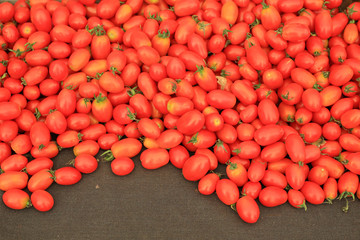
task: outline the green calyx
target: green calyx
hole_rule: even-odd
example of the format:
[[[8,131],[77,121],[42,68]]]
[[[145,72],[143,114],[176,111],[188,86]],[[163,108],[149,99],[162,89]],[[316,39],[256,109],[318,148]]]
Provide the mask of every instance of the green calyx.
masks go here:
[[[161,38],[165,39],[170,37],[170,33],[168,29],[162,29],[164,30],[159,30],[158,33],[157,37],[158,36],[160,38]]]
[[[136,117],[136,113],[132,113],[130,109],[129,108],[128,106],[127,108],[127,113],[128,111],[127,116],[133,121],[139,122],[137,121],[139,121]]]
[[[239,149],[235,149],[231,152],[238,154],[237,155],[241,152],[241,148],[237,148]]]
[[[266,9],[270,7],[270,6],[265,3],[265,1],[263,1],[261,2],[262,8],[262,9]]]
[[[190,144],[188,143],[196,144],[198,141],[198,135],[199,133],[198,132],[193,136],[192,137],[187,143]]]
[[[104,161],[108,162],[114,160],[115,158],[113,155],[112,151],[110,150],[105,151],[102,155],[101,153],[101,159]]]
[[[343,212],[347,213],[349,209],[349,203],[347,198],[350,197],[351,197],[353,201],[355,201],[355,197],[354,193],[350,192],[345,190],[345,191],[341,193],[339,197],[336,199],[340,200],[344,198],[345,198],[346,202],[346,204],[342,209]]]
[[[215,142],[217,143],[214,145],[218,148],[222,148],[227,154],[228,152],[224,146],[224,142],[219,139]]]
[[[35,108],[35,113],[34,114],[37,120],[41,117],[41,113],[39,112],[38,108]]]
[[[106,34],[106,30],[105,32],[103,25],[99,25],[91,29],[90,30],[87,24],[85,28],[91,35],[101,36]]]
[[[306,201],[304,200],[302,204],[296,206],[299,208],[304,208],[305,211],[307,211]]]
[[[94,98],[97,103],[99,103],[103,102],[108,98],[106,96],[102,96],[102,93],[101,93],[97,96],[94,95]]]

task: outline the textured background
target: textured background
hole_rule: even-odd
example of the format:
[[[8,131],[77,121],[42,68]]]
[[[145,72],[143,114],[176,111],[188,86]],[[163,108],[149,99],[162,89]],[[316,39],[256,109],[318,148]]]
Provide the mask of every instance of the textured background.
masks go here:
[[[2,240],[27,239],[247,239],[360,239],[360,201],[350,202],[350,210],[346,214],[341,211],[344,201],[335,201],[333,205],[326,204],[317,206],[308,205],[308,211],[293,208],[287,203],[281,206],[273,208],[260,207],[261,214],[258,223],[251,225],[244,223],[233,210],[221,203],[214,194],[210,196],[203,196],[197,192],[197,183],[189,182],[182,177],[181,172],[170,164],[160,169],[151,171],[142,168],[138,156],[134,160],[136,166],[134,172],[125,177],[114,176],[110,169],[110,163],[100,163],[96,172],[89,175],[84,175],[82,180],[74,186],[61,186],[54,184],[48,189],[55,199],[55,206],[50,212],[44,213],[39,212],[32,208],[19,211],[11,210],[0,203],[0,235]],[[70,150],[65,150],[54,160],[55,168],[61,167],[74,157]],[[346,5],[351,1],[344,1]]]
[[[335,201],[333,205],[323,205],[313,206],[309,204],[307,212],[302,209],[295,209],[287,203],[281,206],[273,208],[260,207],[261,216],[258,222],[252,225],[244,223],[233,210],[221,203],[214,194],[210,196],[204,196],[198,193],[196,183],[187,181],[181,176],[181,171],[169,164],[160,169],[151,171],[142,169],[138,156],[135,160],[135,169],[130,175],[123,177],[115,176],[110,169],[110,163],[101,162],[97,171],[89,175],[84,175],[82,180],[78,184],[71,186],[61,186],[54,184],[48,189],[55,199],[55,206],[50,212],[42,213],[31,208],[20,211],[12,210],[0,203],[0,225],[1,239],[24,239],[31,236],[31,239],[202,239],[324,239],[360,239],[360,201],[350,202],[350,210],[346,214],[341,211],[344,201]],[[54,160],[55,168],[60,167],[73,158],[71,150],[65,150]]]

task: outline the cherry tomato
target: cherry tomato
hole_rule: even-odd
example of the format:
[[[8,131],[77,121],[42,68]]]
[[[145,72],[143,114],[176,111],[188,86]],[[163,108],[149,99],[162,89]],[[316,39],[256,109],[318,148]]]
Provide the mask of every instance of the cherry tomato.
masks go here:
[[[80,172],[76,168],[72,167],[63,167],[56,170],[52,173],[54,176],[54,180],[57,184],[62,185],[71,185],[75,184],[81,180],[82,176]]]
[[[31,202],[34,208],[38,210],[39,211],[43,212],[51,210],[54,204],[54,200],[51,194],[48,192],[44,190],[35,190],[31,195]]]
[[[24,191],[19,189],[10,189],[5,192],[2,197],[4,204],[8,207],[12,209],[20,210],[31,206],[30,198],[28,194]]]
[[[186,160],[183,166],[182,171],[184,178],[189,181],[196,181],[201,179],[209,171],[210,165],[209,158],[205,155],[200,154],[196,154]]]
[[[216,185],[216,193],[218,197],[224,204],[229,205],[236,203],[239,199],[239,190],[235,183],[228,179],[222,179],[218,181]]]
[[[269,186],[262,189],[259,195],[259,200],[261,204],[267,207],[273,207],[281,205],[287,202],[288,196],[286,191],[278,187],[273,186]]]

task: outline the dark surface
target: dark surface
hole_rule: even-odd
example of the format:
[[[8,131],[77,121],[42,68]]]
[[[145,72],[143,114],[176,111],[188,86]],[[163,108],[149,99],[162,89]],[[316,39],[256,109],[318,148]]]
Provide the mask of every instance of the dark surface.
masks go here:
[[[274,208],[260,207],[261,214],[258,222],[252,225],[244,223],[231,208],[221,203],[214,194],[210,196],[203,196],[197,192],[197,183],[187,181],[181,176],[181,171],[170,164],[158,170],[147,170],[143,169],[138,158],[135,158],[135,169],[130,175],[123,177],[116,176],[111,172],[110,163],[100,162],[98,170],[91,175],[83,175],[83,179],[78,184],[71,186],[61,186],[54,184],[48,189],[55,199],[55,206],[50,212],[44,213],[39,212],[33,208],[17,211],[9,209],[1,202],[0,207],[0,225],[1,239],[66,239],[247,239],[360,239],[360,201],[350,202],[350,210],[346,214],[341,211],[344,201],[335,201],[333,205],[322,205],[314,206],[309,204],[307,213],[302,209],[296,209],[287,204]],[[54,159],[55,169],[60,167],[73,158],[71,150],[64,150],[59,157]]]

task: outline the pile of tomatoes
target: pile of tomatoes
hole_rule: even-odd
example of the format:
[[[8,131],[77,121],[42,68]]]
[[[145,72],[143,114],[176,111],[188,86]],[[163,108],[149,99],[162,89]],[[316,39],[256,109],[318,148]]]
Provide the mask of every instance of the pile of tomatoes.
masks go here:
[[[54,198],[46,191],[52,184],[71,185],[80,181],[83,174],[90,174],[97,169],[99,161],[96,157],[101,149],[101,160],[110,161],[113,173],[120,176],[130,174],[135,167],[132,158],[140,154],[141,165],[147,169],[156,169],[170,163],[181,170],[185,180],[198,182],[198,191],[205,195],[216,194],[223,203],[232,207],[246,223],[256,223],[260,214],[258,202],[267,207],[274,207],[288,202],[296,208],[306,208],[306,203],[320,204],[334,200],[360,197],[359,177],[360,173],[360,112],[359,108],[360,46],[360,3],[353,3],[342,12],[338,9],[343,0],[128,0],[124,1],[104,0],[97,3],[93,0],[19,0],[13,5],[6,2],[0,3],[0,168],[0,188],[5,205],[14,209],[22,209],[33,205],[38,211],[48,211],[54,206]],[[70,165],[53,170],[53,159],[63,148],[72,148],[75,158]],[[226,175],[216,173],[219,164],[226,164]]]

